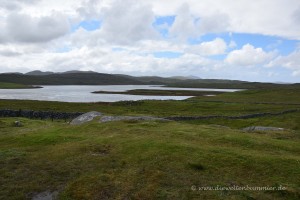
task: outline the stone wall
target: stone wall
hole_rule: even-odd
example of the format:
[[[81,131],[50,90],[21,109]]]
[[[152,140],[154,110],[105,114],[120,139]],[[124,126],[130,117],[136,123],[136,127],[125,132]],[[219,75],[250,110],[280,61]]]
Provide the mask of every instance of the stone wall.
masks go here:
[[[23,117],[33,119],[62,119],[66,120],[69,119],[73,119],[85,113],[80,112],[58,112],[44,111],[22,110],[15,110],[3,109],[5,110],[0,110],[0,117]],[[287,110],[275,113],[266,112],[264,113],[259,113],[249,114],[237,116],[212,115],[210,116],[182,116],[166,117],[162,119],[178,121],[193,120],[200,120],[220,118],[227,119],[245,119],[261,117],[268,116],[276,116],[290,113],[299,112],[300,110],[300,109],[295,109],[291,110]]]
[[[60,112],[42,111],[24,110],[15,110],[3,109],[5,110],[0,110],[0,117],[23,117],[33,119],[53,119],[51,120],[58,119],[63,119],[67,120],[68,119],[72,119],[77,117],[83,114],[84,113],[78,112]]]
[[[295,109],[291,110],[287,110],[275,113],[268,113],[270,112],[262,113],[257,113],[244,115],[236,116],[227,116],[221,115],[203,116],[185,116],[167,117],[166,119],[177,121],[194,120],[213,119],[217,118],[232,119],[245,119],[261,117],[268,116],[276,116],[290,113],[299,112],[300,110],[300,109]]]

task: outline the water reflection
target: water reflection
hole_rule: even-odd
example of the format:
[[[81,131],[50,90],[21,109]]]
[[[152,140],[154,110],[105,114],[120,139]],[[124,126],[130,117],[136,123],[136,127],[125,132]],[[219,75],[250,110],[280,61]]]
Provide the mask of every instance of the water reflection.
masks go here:
[[[64,85],[62,86],[43,86],[43,88],[37,89],[0,89],[0,99],[14,99],[37,100],[53,101],[70,102],[112,102],[130,100],[136,101],[137,100],[153,99],[154,100],[182,100],[192,97],[190,96],[155,96],[135,95],[113,94],[93,94],[90,92],[97,91],[110,91],[119,92],[136,89],[144,89],[167,90],[184,90],[207,91],[214,91],[233,92],[238,90],[230,89],[221,89],[181,88],[171,88],[159,86],[143,85],[113,85],[99,86],[67,85],[69,86]]]

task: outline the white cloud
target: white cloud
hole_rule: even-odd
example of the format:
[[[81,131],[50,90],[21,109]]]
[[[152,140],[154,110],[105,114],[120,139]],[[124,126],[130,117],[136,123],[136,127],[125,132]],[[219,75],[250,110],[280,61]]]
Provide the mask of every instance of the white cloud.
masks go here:
[[[202,16],[200,19],[199,25],[200,33],[203,35],[207,33],[217,33],[224,32],[228,30],[230,26],[230,19],[228,15],[223,13],[218,13],[219,12],[206,16]]]
[[[158,74],[167,76],[168,75],[173,75],[184,74],[188,75],[193,73],[208,72],[214,69],[212,67],[218,64],[216,62],[198,55],[192,54],[185,54],[181,57],[172,59],[162,58],[157,58],[150,54],[146,55],[137,54],[130,51],[117,51],[109,50],[106,46],[92,47],[83,46],[64,53],[54,53],[46,52],[41,54],[32,52],[31,54],[22,54],[18,56],[18,59],[10,59],[12,58],[0,54],[1,64],[0,70],[3,72],[3,70],[16,71],[12,69],[25,71],[36,70],[44,70],[63,71],[76,69],[83,70],[92,70],[107,73],[123,73],[137,75],[153,75]],[[22,69],[16,66],[22,66]],[[2,66],[6,66],[6,68],[2,68]]]
[[[111,73],[150,74],[162,75],[195,74],[202,77],[219,78],[235,78],[239,72],[241,78],[250,79],[253,74],[262,75],[278,78],[282,75],[273,76],[273,68],[265,68],[261,66],[274,66],[283,67],[296,77],[300,72],[300,52],[296,51],[288,56],[280,56],[274,60],[276,49],[285,43],[271,44],[266,48],[272,50],[271,52],[252,46],[251,41],[240,49],[236,50],[238,40],[233,37],[225,41],[221,38],[224,32],[241,33],[251,33],[272,36],[279,36],[278,40],[291,39],[300,39],[300,0],[262,0],[255,2],[248,0],[200,0],[142,0],[66,0],[62,1],[38,0],[0,0],[0,71],[27,71],[35,69],[61,71],[77,69],[92,70]],[[100,21],[101,27],[94,31],[88,31],[82,28],[74,29],[83,20],[95,20]],[[198,44],[189,45],[187,39],[201,36],[208,33],[215,33],[220,36]],[[176,16],[173,25],[153,25],[157,16]],[[163,58],[156,58],[152,53],[164,51],[182,53],[180,57],[171,59]],[[169,31],[170,37],[160,36],[158,27]],[[229,52],[225,60],[213,60],[211,55],[225,55]],[[241,66],[257,66],[255,69]]]
[[[145,10],[145,15],[151,12],[155,16],[177,15],[174,27],[172,29],[175,34],[182,37],[197,35],[209,32],[222,32],[227,31],[247,33],[254,33],[268,35],[275,35],[286,38],[300,39],[299,13],[300,7],[300,0],[262,0],[255,2],[248,0],[214,0],[202,0],[201,2],[196,0],[187,0],[183,2],[182,0],[152,0],[136,1],[94,0],[65,0],[61,2],[45,0],[1,0],[2,8],[9,6],[22,8],[22,13],[33,16],[37,16],[50,15],[52,11],[62,12],[72,18],[91,18],[93,17],[100,18],[105,9],[112,13],[119,7],[119,12],[115,13],[117,19],[123,19],[119,16],[124,16],[123,24],[126,18],[131,21],[125,24],[135,23],[137,19],[145,20],[141,14]],[[130,16],[128,19],[129,12],[137,17],[134,21]],[[145,5],[149,9],[145,9],[140,4]],[[138,8],[136,10],[132,9],[134,7]],[[115,9],[109,7],[117,7]],[[144,22],[149,25],[147,21]]]
[[[183,4],[178,10],[175,20],[169,31],[170,33],[173,37],[177,37],[177,39],[185,41],[186,39],[190,37],[194,37],[198,35],[197,24],[196,18],[192,15],[191,14],[190,9],[188,4]]]
[[[243,33],[253,33],[267,35],[274,35],[291,39],[300,39],[299,13],[300,7],[300,0],[259,0],[254,2],[250,0],[202,0],[201,1],[195,0],[186,0],[185,2],[188,6],[190,11],[189,16],[193,16],[200,19],[199,23],[201,27],[201,18],[203,21],[203,29],[208,31],[217,32],[230,31],[236,33],[236,32]],[[183,3],[179,0],[175,1],[171,0],[147,0],[147,2],[152,2],[153,10],[159,15],[173,15],[182,14],[177,10]],[[185,23],[190,23],[188,18],[185,18]]]
[[[14,1],[10,0],[1,0],[0,3],[0,9],[3,8],[1,9],[10,10],[17,10],[21,9],[22,6],[26,4],[29,5],[35,4],[38,0],[12,0]]]
[[[231,40],[228,46],[230,48],[236,48],[237,46],[236,42],[232,40]]]
[[[5,22],[0,23],[2,30],[0,33],[0,42],[4,43],[7,42],[23,42],[27,43],[46,42],[60,37],[64,35],[69,32],[70,26],[66,17],[59,13],[54,13],[50,16],[36,17],[31,17],[30,15],[22,14],[12,14],[7,17]]]
[[[298,49],[286,56],[279,56],[268,64],[268,67],[279,67],[277,66],[288,68],[286,69],[292,70],[292,75],[295,76],[300,76],[300,50]]]
[[[133,0],[127,0],[124,4],[124,0],[114,0],[110,7],[103,11],[103,24],[100,32],[99,37],[105,37],[106,41],[111,43],[130,44],[140,40],[158,37],[158,34],[152,25],[153,21],[154,23],[155,16],[151,9],[151,6],[143,3],[144,2]]]
[[[99,7],[99,0],[85,0],[76,10],[79,14],[81,16],[85,18],[91,19],[94,18],[99,18],[99,17],[101,14],[102,13],[98,11],[101,10],[101,7]]]
[[[274,56],[274,52],[266,52],[261,48],[256,48],[249,44],[247,44],[243,46],[242,49],[238,50],[231,51],[228,55],[225,61],[227,63],[231,65],[240,66],[247,66],[262,65],[266,63],[272,59],[275,55]]]
[[[61,1],[41,0],[36,0],[36,4],[32,6],[28,5],[29,6],[24,5],[22,8],[22,12],[23,14],[27,14],[32,16],[37,17],[48,15],[50,15],[54,12],[64,13],[64,14],[69,16],[71,18],[76,17],[77,13],[78,15],[77,9],[82,5],[86,6],[86,2],[83,0],[65,0]]]
[[[292,15],[293,19],[296,24],[300,25],[300,5],[293,13]]]
[[[197,13],[193,13],[191,10],[191,5],[185,2],[175,13],[176,17],[174,22],[169,31],[170,31],[171,36],[175,37],[183,42],[189,38],[194,38],[203,35],[207,33],[219,33],[227,31],[230,25],[229,20],[229,16],[226,14],[217,12],[215,13],[211,13],[204,15]]]
[[[16,47],[10,46],[10,47],[8,46],[0,45],[0,55],[5,57],[9,57],[20,56],[22,54]]]
[[[207,56],[213,55],[217,55],[224,54],[227,48],[227,44],[226,43],[223,39],[219,38],[216,38],[215,40],[207,42],[203,42],[197,45],[192,45],[194,46],[187,47],[186,51],[188,52],[192,52],[196,54]]]

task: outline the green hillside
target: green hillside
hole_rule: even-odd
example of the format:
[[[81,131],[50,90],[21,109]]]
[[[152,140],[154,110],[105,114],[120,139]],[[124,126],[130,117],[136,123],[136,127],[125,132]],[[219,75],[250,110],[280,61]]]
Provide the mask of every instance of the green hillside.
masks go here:
[[[38,75],[33,75],[11,74],[0,74],[0,82],[8,82],[20,84],[31,85],[117,85],[144,84],[137,80],[132,79],[108,74],[92,73],[67,73],[65,74],[55,74],[36,76]]]
[[[141,85],[145,84],[150,85],[165,85],[171,87],[206,88],[218,88],[225,89],[229,88],[242,89],[273,88],[283,87],[284,88],[289,87],[288,85],[267,83],[250,82],[234,80],[205,79],[193,79],[181,80],[173,78],[168,78],[153,76],[148,76],[136,77],[127,75],[115,74],[106,74],[94,72],[90,72],[70,71],[72,72],[60,73],[54,73],[46,72],[22,74],[0,74],[0,82],[4,82],[20,84],[27,85]],[[33,75],[27,75],[29,74],[35,74]]]

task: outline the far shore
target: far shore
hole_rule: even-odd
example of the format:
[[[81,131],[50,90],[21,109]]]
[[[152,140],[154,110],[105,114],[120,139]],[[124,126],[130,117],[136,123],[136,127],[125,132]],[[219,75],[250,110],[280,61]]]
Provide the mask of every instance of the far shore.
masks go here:
[[[0,82],[0,89],[38,89],[43,88],[42,86],[34,85],[17,84],[16,83]]]

